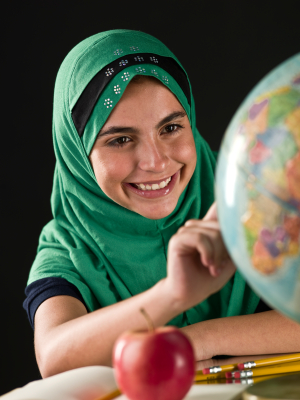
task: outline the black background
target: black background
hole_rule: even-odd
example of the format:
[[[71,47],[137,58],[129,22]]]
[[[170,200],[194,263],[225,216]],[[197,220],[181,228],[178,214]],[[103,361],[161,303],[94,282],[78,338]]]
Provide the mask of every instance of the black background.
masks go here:
[[[1,83],[2,104],[1,109],[1,159],[2,243],[1,288],[1,354],[0,395],[40,377],[34,355],[33,334],[22,305],[28,273],[35,255],[39,234],[43,225],[51,219],[50,197],[55,159],[53,154],[51,133],[53,88],[56,74],[64,57],[78,42],[91,35],[104,30],[121,28],[141,30],[153,35],[162,41],[176,54],[188,73],[192,84],[197,113],[197,127],[213,149],[218,150],[224,132],[235,111],[245,96],[262,77],[278,64],[299,51],[300,40],[300,1],[200,1],[155,0],[143,1],[84,0],[78,1],[10,1],[2,10],[2,21],[6,26],[1,42],[1,62],[3,69]]]

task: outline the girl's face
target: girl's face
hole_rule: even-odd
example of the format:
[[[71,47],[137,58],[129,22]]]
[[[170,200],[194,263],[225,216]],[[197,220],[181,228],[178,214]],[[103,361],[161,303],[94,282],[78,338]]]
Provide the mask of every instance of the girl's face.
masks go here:
[[[158,219],[163,218],[170,214],[175,208],[179,198],[191,178],[196,166],[196,152],[194,140],[189,120],[182,106],[170,90],[154,78],[144,78],[139,81],[130,83],[99,133],[89,157],[97,180],[100,187],[107,196],[120,205],[150,219]]]

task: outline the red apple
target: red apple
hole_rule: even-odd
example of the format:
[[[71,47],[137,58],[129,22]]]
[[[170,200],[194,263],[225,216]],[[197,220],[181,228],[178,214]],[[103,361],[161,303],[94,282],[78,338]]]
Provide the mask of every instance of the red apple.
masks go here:
[[[188,338],[178,329],[172,326],[156,328],[151,331],[132,331],[126,332],[119,337],[115,344],[113,352],[113,363],[115,370],[116,377],[120,390],[131,400],[181,400],[187,393],[193,382],[195,374],[195,360],[192,346]]]

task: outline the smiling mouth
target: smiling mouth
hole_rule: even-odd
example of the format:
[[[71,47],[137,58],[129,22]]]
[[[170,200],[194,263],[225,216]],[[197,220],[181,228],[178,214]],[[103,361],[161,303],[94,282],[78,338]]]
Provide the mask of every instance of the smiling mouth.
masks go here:
[[[129,191],[134,193],[139,196],[143,198],[150,199],[156,199],[170,194],[173,190],[180,177],[180,173],[181,169],[179,169],[175,174],[167,178],[155,181],[151,181],[140,183],[135,183],[123,182],[124,187],[129,189]]]
[[[169,178],[162,180],[154,182],[138,183],[130,183],[132,186],[140,190],[144,190],[151,191],[162,189],[168,186],[172,178],[173,177],[169,177]]]

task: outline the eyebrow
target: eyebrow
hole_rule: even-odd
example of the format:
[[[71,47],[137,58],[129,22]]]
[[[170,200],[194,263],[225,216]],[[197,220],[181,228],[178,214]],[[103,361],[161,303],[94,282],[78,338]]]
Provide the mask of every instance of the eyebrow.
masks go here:
[[[97,138],[98,138],[110,135],[117,133],[138,133],[138,129],[134,127],[114,126],[108,128],[108,129],[104,131],[100,130],[100,131],[97,136]],[[175,111],[164,118],[160,121],[158,123],[154,128],[158,129],[165,124],[172,121],[177,119],[182,118],[187,115],[185,111]]]

